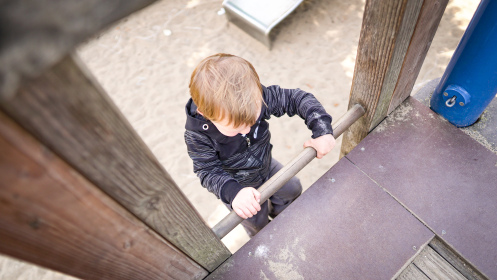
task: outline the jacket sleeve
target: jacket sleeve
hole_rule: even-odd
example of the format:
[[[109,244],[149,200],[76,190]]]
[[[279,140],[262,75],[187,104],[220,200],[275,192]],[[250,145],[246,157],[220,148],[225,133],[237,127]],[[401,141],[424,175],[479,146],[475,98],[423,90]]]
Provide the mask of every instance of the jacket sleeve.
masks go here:
[[[333,118],[327,113],[322,105],[312,94],[299,89],[284,89],[276,86],[263,87],[264,96],[264,100],[266,103],[267,109],[264,116],[267,120],[272,115],[279,117],[286,113],[290,117],[296,114],[306,121],[304,122],[312,132],[312,139],[327,134],[333,134],[331,123]]]
[[[189,156],[193,161],[193,166],[194,172],[199,177],[202,186],[215,195],[225,203],[231,204],[231,203],[236,195],[243,187],[228,173],[223,170],[221,162],[209,138],[199,133],[187,130],[185,131],[185,140]]]

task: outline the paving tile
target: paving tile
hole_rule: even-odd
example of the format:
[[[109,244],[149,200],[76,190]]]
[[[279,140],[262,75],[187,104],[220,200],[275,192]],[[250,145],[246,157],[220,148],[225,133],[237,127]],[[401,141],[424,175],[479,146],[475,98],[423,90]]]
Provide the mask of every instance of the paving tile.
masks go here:
[[[383,188],[387,190],[465,258],[490,278],[497,279],[497,156],[479,143],[446,121],[415,99],[409,98],[357,146],[347,157],[359,168]]]
[[[289,207],[206,279],[388,279],[392,278],[409,259],[414,256],[421,246],[429,241],[435,235],[351,163],[343,158]]]

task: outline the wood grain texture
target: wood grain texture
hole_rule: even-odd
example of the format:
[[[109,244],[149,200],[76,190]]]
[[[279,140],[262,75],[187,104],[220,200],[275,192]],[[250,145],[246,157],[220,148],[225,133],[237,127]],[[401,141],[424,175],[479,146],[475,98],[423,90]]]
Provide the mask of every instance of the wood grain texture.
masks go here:
[[[349,102],[349,109],[355,104],[360,103],[366,110],[366,115],[358,122],[345,132],[342,144],[341,151],[342,156],[351,151],[370,131],[373,118],[377,109],[384,83],[389,71],[395,49],[400,47],[396,43],[406,7],[408,1],[419,1],[417,0],[368,0],[366,2],[358,48],[353,80]],[[401,40],[404,44],[406,40]],[[389,72],[394,73],[394,69]]]
[[[86,279],[200,279],[208,274],[204,269],[157,235],[136,218],[84,178],[77,172],[2,113],[0,113],[0,181],[0,253],[5,254],[78,277]]]
[[[440,255],[445,259],[461,273],[465,277],[470,280],[488,280],[488,278],[486,277],[471,264],[452,249],[444,242],[437,238],[435,238],[430,242],[429,246]]]
[[[399,76],[387,114],[389,114],[396,108],[410,95],[425,58],[443,15],[449,0],[430,0],[423,3],[415,29],[400,72]]]
[[[399,275],[399,277],[395,279],[399,280],[428,280],[430,279],[413,264],[411,264]]]
[[[231,255],[229,251],[207,226],[171,178],[114,104],[90,75],[83,70],[73,57],[66,57],[64,60],[38,78],[27,81],[13,98],[0,102],[0,107],[44,144],[56,153],[78,171],[162,236],[205,268],[210,272]]]
[[[399,75],[414,31],[423,2],[423,0],[409,0],[406,4],[405,10],[403,14],[402,21],[396,36],[395,46],[393,52],[382,86],[377,106],[373,115],[371,123],[369,126],[369,130],[371,130],[375,127],[387,116],[388,110],[394,91],[396,84],[400,77]]]
[[[429,246],[426,246],[420,254],[414,259],[413,263],[426,275],[431,279],[440,279],[461,280],[465,280],[466,278],[450,264]]]
[[[14,93],[22,76],[36,76],[54,64],[82,42],[116,21],[154,2],[156,0],[87,0],[83,1],[75,0],[54,1],[50,0],[1,0],[0,5],[0,99],[8,97]]]

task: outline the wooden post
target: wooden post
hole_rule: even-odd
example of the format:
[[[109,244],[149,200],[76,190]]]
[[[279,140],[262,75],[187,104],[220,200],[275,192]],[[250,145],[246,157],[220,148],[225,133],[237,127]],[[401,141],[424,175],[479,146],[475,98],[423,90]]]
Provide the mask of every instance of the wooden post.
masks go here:
[[[205,270],[170,244],[159,237],[141,222],[80,175],[63,161],[2,113],[0,113],[0,253],[5,254],[85,279],[145,279],[201,279],[208,274]]]
[[[396,108],[410,95],[432,41],[434,37],[449,0],[438,0],[436,1],[425,1],[422,6],[418,20],[406,55],[399,76],[387,114],[389,114]]]
[[[117,108],[90,74],[72,57],[66,57],[63,61],[36,79],[27,80],[12,98],[0,102],[0,107],[11,117],[78,171],[162,236],[209,271],[213,270],[231,255],[229,251],[205,223],[168,174]]]
[[[368,0],[366,3],[360,37],[352,87],[349,102],[349,108],[358,103],[366,109],[366,115],[350,128],[344,135],[341,151],[341,157],[349,152],[377,125],[406,98],[410,95],[413,86],[444,11],[448,0],[425,1],[421,0]]]
[[[65,56],[79,44],[116,21],[151,4],[157,0],[92,0],[88,1],[72,0],[55,1],[45,0],[6,0],[0,2],[0,99],[8,97],[15,93],[22,76],[34,77],[53,65]]]

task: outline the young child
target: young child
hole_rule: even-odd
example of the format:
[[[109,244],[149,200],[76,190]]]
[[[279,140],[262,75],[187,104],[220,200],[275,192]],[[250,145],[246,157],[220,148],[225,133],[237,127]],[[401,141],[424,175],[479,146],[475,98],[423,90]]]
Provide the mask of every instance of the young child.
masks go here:
[[[187,116],[185,138],[189,155],[193,161],[194,171],[200,179],[202,185],[217,196],[227,206],[232,209],[241,217],[245,219],[242,223],[250,236],[254,235],[269,222],[269,216],[274,218],[302,193],[302,188],[299,180],[294,177],[289,181],[265,203],[259,206],[260,194],[256,189],[284,166],[271,157],[270,134],[267,121],[272,115],[279,117],[286,113],[289,117],[298,114],[312,132],[312,138],[304,143],[304,147],[310,146],[317,150],[317,158],[321,158],[335,147],[335,140],[332,134],[331,117],[313,95],[298,89],[283,89],[278,86],[263,87],[253,66],[247,61],[239,57],[227,54],[215,54],[201,61],[192,74],[189,86],[191,97],[186,106]]]

